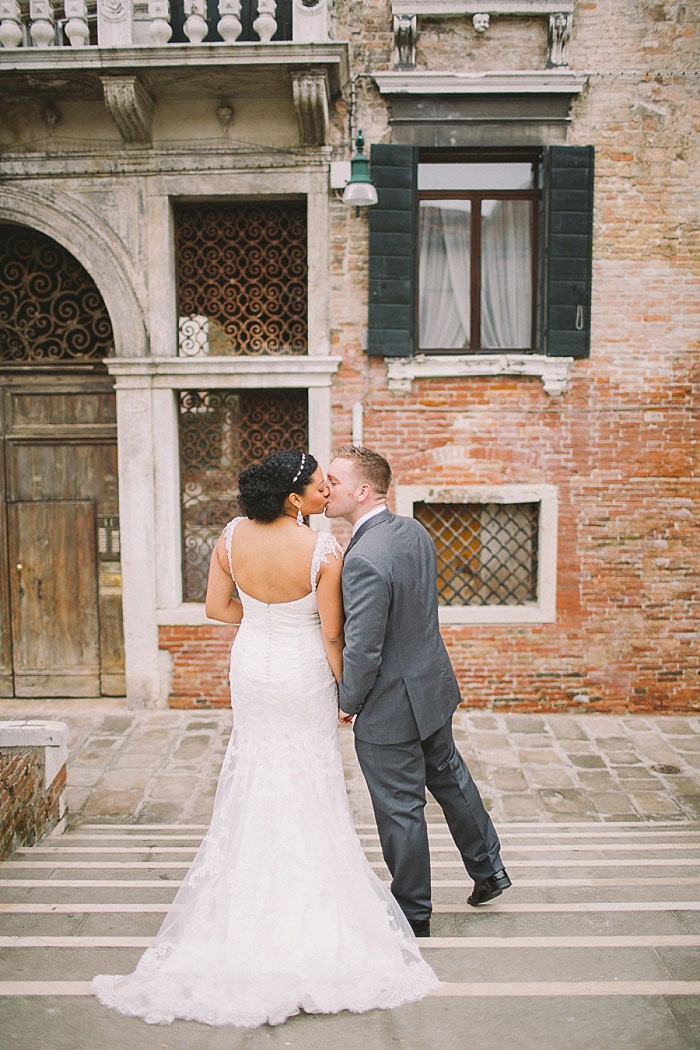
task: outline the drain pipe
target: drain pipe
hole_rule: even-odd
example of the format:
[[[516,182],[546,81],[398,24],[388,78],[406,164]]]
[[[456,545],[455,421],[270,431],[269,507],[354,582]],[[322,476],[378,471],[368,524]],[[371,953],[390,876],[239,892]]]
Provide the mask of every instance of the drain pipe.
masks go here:
[[[356,401],[352,407],[352,444],[358,446],[363,444],[364,436],[364,407],[362,401]]]

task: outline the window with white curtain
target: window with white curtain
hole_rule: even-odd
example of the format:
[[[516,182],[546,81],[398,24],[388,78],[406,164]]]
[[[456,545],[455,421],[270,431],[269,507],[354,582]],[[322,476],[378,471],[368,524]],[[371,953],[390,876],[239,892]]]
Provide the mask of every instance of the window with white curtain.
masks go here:
[[[422,155],[418,168],[419,211],[418,320],[420,351],[466,353],[534,350],[535,337],[534,315],[538,202],[537,177],[538,156],[473,155],[443,156],[427,153]]]

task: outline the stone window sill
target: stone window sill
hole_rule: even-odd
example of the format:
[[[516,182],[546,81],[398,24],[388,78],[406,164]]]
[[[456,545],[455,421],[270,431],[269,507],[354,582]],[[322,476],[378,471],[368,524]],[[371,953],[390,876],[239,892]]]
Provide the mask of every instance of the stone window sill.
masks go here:
[[[385,359],[389,391],[400,393],[410,392],[413,380],[491,376],[533,376],[541,379],[546,393],[551,396],[561,395],[568,388],[574,362],[574,358],[554,358],[541,355],[504,353],[483,355],[449,355],[431,356],[423,354],[408,358]]]

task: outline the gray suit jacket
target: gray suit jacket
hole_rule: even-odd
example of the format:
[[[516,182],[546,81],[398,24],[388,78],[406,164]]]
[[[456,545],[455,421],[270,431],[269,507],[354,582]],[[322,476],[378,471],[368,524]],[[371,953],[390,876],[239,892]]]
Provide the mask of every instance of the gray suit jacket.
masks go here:
[[[356,714],[355,732],[359,739],[384,745],[430,736],[448,721],[461,699],[456,678],[439,631],[436,558],[434,544],[425,529],[412,518],[396,516],[387,510],[363,523],[346,550],[342,575],[342,585],[345,614],[345,643],[343,673],[339,688],[339,704],[344,712]]]

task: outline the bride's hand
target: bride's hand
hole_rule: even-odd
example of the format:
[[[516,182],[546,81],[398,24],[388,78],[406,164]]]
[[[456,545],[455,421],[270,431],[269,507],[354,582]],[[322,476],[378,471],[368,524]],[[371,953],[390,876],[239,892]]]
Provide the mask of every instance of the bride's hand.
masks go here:
[[[339,724],[344,725],[352,725],[355,716],[351,714],[346,714],[343,710],[339,708],[338,711],[338,718]]]

